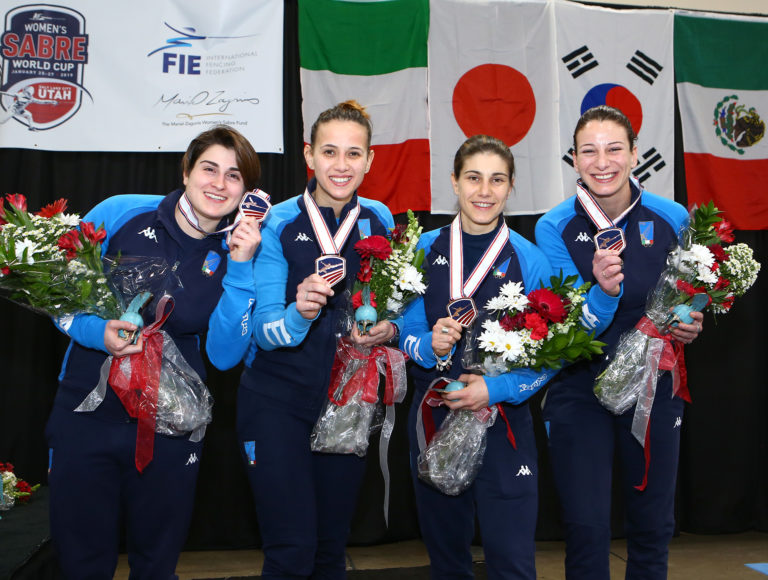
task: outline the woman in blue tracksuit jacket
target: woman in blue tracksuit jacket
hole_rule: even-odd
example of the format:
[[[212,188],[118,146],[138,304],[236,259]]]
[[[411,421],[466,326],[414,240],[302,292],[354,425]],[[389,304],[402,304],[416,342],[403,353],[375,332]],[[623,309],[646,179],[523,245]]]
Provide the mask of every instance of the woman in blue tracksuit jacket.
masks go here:
[[[458,297],[450,282],[454,268],[459,272],[464,296],[470,296],[480,311],[506,282],[523,282],[525,294],[549,282],[552,271],[542,251],[506,226],[501,212],[513,186],[514,160],[508,147],[501,140],[478,134],[468,139],[456,153],[452,181],[461,208],[452,225],[423,234],[418,245],[424,249],[428,286],[425,294],[406,308],[400,344],[415,364],[410,368],[415,390],[409,421],[412,470],[421,531],[429,553],[432,578],[473,578],[470,547],[478,517],[489,578],[535,578],[534,540],[537,512],[537,456],[532,421],[526,401],[552,377],[554,370],[538,372],[522,368],[494,377],[471,374],[461,365],[466,338],[461,325],[445,313],[447,304]],[[493,426],[489,429],[483,464],[472,486],[457,496],[448,496],[419,479],[416,463],[419,451],[417,427],[420,404],[431,383],[439,376],[466,382],[466,389],[441,395],[447,408],[478,410],[493,404],[501,409]],[[610,320],[614,304],[604,295],[592,300],[596,320]],[[448,412],[443,406],[432,411],[436,430]],[[475,288],[471,284],[473,272],[481,272],[481,281]],[[451,252],[453,248],[461,237],[461,251]],[[431,411],[422,406],[424,414]]]
[[[673,395],[670,372],[660,375],[651,415],[648,465],[642,447],[631,433],[634,407],[619,416],[602,407],[593,393],[594,380],[607,364],[603,359],[569,365],[550,383],[543,410],[556,486],[561,500],[566,536],[566,575],[569,580],[581,578],[593,580],[609,579],[611,478],[615,450],[620,457],[622,486],[626,505],[627,579],[666,579],[668,545],[674,529],[674,500],[683,400]],[[687,221],[687,212],[681,205],[643,190],[630,173],[637,162],[636,137],[626,116],[616,109],[602,105],[584,112],[574,131],[574,163],[580,178],[580,197],[570,197],[543,216],[536,225],[536,240],[555,268],[601,285],[619,301],[614,320],[598,338],[607,344],[604,350],[610,358],[622,333],[632,328],[644,316],[647,294],[655,286],[664,267],[667,255]],[[622,250],[596,250],[593,239],[598,229],[621,228],[626,244]],[[702,314],[696,312],[694,325],[681,324],[671,332],[674,339],[689,344],[701,329]],[[589,268],[597,254],[605,254],[602,268]],[[647,485],[642,486],[647,467]]]
[[[315,174],[305,193],[274,206],[262,232],[262,242],[251,270],[229,271],[223,298],[212,319],[209,339],[229,348],[229,367],[246,357],[238,395],[237,428],[246,469],[253,492],[264,554],[262,578],[344,578],[346,573],[345,546],[366,461],[356,456],[313,453],[310,449],[310,434],[326,400],[337,337],[349,334],[348,310],[350,289],[360,266],[360,258],[353,246],[362,236],[385,235],[395,224],[384,204],[359,197],[356,192],[373,159],[369,116],[355,101],[348,101],[323,112],[312,127],[310,142],[305,148],[305,161]],[[316,258],[336,254],[346,259],[346,274],[332,285],[316,273]],[[369,346],[392,339],[397,329],[389,321],[381,321],[363,338],[352,329],[352,340]]]
[[[63,364],[57,394],[46,430],[50,449],[50,514],[52,538],[65,578],[113,578],[123,528],[125,532],[131,578],[175,579],[174,572],[191,517],[202,442],[191,442],[188,436],[175,437],[155,434],[152,458],[141,473],[137,468],[137,421],[129,416],[111,387],[100,405],[88,413],[74,411],[99,382],[101,366],[110,354],[116,357],[141,352],[143,340],[134,345],[117,335],[119,330],[136,330],[134,324],[82,314],[58,319],[56,324],[72,339]],[[106,228],[107,236],[102,245],[103,254],[163,258],[180,281],[154,290],[170,290],[175,307],[161,328],[169,334],[189,365],[204,379],[205,371],[199,345],[220,294],[228,259],[249,260],[259,242],[258,227],[244,219],[233,234],[230,258],[223,231],[247,188],[254,188],[260,176],[259,158],[244,136],[229,127],[219,126],[200,134],[190,144],[182,161],[184,187],[165,196],[121,195],[106,199],[91,210],[83,219]],[[155,300],[142,311],[147,325],[155,320]]]

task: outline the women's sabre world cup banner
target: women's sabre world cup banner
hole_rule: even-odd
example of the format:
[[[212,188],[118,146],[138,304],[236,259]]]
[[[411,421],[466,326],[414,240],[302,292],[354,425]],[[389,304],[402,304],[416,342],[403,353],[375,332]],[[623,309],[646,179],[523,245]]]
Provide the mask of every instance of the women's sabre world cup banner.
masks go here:
[[[54,4],[10,4],[3,13],[0,41],[0,147],[38,148],[47,150],[152,151],[183,151],[191,138],[214,124],[227,123],[243,133],[259,152],[283,152],[282,99],[283,3],[279,0],[239,0],[216,8],[216,18],[211,18],[209,3],[201,0],[178,2],[139,0],[119,5],[91,0],[74,0]]]

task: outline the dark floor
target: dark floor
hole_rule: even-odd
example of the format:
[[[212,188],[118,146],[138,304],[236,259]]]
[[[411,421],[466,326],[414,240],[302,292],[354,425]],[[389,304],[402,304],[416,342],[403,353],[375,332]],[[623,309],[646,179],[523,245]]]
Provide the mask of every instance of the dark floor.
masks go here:
[[[768,534],[755,532],[727,535],[701,535],[683,534],[673,540],[670,547],[669,580],[768,580]],[[238,551],[184,552],[176,569],[180,580],[258,575],[263,555],[257,550]],[[350,569],[376,569],[421,566],[429,564],[423,544],[417,540],[366,547],[351,547],[348,552]],[[545,580],[562,580],[564,576],[563,568],[564,546],[562,542],[537,542],[537,562],[538,578]],[[617,540],[612,543],[611,568],[612,578],[623,578],[626,553],[624,540]],[[128,579],[128,572],[125,556],[121,556],[116,579]],[[763,574],[751,568],[746,564],[762,564]],[[476,560],[482,560],[482,550],[477,548]]]

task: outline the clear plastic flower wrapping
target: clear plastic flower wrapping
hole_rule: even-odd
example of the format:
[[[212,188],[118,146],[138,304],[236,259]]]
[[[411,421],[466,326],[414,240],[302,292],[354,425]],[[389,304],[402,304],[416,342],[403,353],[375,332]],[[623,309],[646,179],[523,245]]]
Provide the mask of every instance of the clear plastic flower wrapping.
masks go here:
[[[487,442],[487,430],[494,424],[498,411],[495,406],[474,412],[464,409],[449,412],[434,436],[421,452],[417,460],[419,478],[430,484],[445,494],[454,496],[460,494],[471,486],[482,465]]]
[[[636,409],[636,421],[650,415],[650,405],[646,404],[649,397],[652,405],[659,368],[659,364],[664,348],[664,339],[652,337],[638,328],[633,327],[622,335],[612,356],[607,357],[608,365],[598,378],[594,387],[595,394],[603,406],[617,415],[622,414],[637,403],[640,395],[644,393],[646,402]],[[680,260],[680,251],[673,250],[668,255],[665,269],[662,273],[655,287],[649,293],[646,305],[645,315],[661,334],[667,334],[671,320],[669,318],[670,309],[684,300],[676,286],[677,279],[686,279],[690,274],[684,270]],[[680,234],[678,250],[690,246],[690,232],[687,228]],[[653,392],[644,391],[652,388]]]
[[[348,339],[338,339],[335,365],[341,365],[341,374],[336,388],[328,398],[311,434],[311,450],[319,452],[330,453],[355,454],[361,457],[366,455],[371,435],[384,428],[388,437],[392,432],[394,421],[394,406],[383,404],[384,395],[379,395],[379,376],[390,372],[393,403],[399,403],[404,399],[407,387],[405,360],[401,352],[387,347],[366,348],[353,345]]]

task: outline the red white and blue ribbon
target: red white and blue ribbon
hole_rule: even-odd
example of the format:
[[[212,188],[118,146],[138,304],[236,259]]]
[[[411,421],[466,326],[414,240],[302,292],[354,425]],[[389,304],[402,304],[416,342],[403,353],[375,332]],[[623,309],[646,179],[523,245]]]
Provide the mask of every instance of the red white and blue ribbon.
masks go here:
[[[502,250],[509,240],[509,230],[504,223],[465,282],[463,279],[463,245],[461,223],[461,217],[459,213],[454,219],[450,228],[450,253],[449,257],[450,279],[450,294],[451,302],[460,302],[464,299],[470,299],[491,270]],[[470,312],[460,314],[461,319],[454,317],[454,313],[450,313],[460,324],[467,326],[477,313],[474,309]]]
[[[634,200],[626,210],[613,220],[605,213],[586,186],[582,179],[577,179],[576,186],[576,194],[582,206],[590,219],[599,230],[595,238],[598,249],[611,249],[621,252],[626,245],[622,230],[614,225],[626,216],[640,200],[640,195]],[[641,188],[639,181],[635,177],[630,177],[630,181],[639,189]],[[602,236],[608,243],[600,244],[598,239]],[[617,235],[611,235],[611,232],[616,232]]]
[[[203,229],[200,225],[199,219],[193,208],[191,203],[188,198],[185,191],[180,198],[177,205],[182,215],[192,228],[206,236],[217,234],[226,233],[234,229],[240,220],[240,214],[237,215],[234,222],[218,231],[210,232]]]
[[[333,237],[313,197],[306,190],[303,197],[314,233],[322,254],[316,263],[317,273],[325,278],[331,285],[345,275],[345,270],[334,267],[333,270],[335,274],[331,275],[333,282],[319,271],[324,265],[322,259],[327,256],[339,257],[334,263],[345,260],[340,255],[341,250],[344,246],[354,227],[360,212],[359,200],[340,224],[336,233]]]

